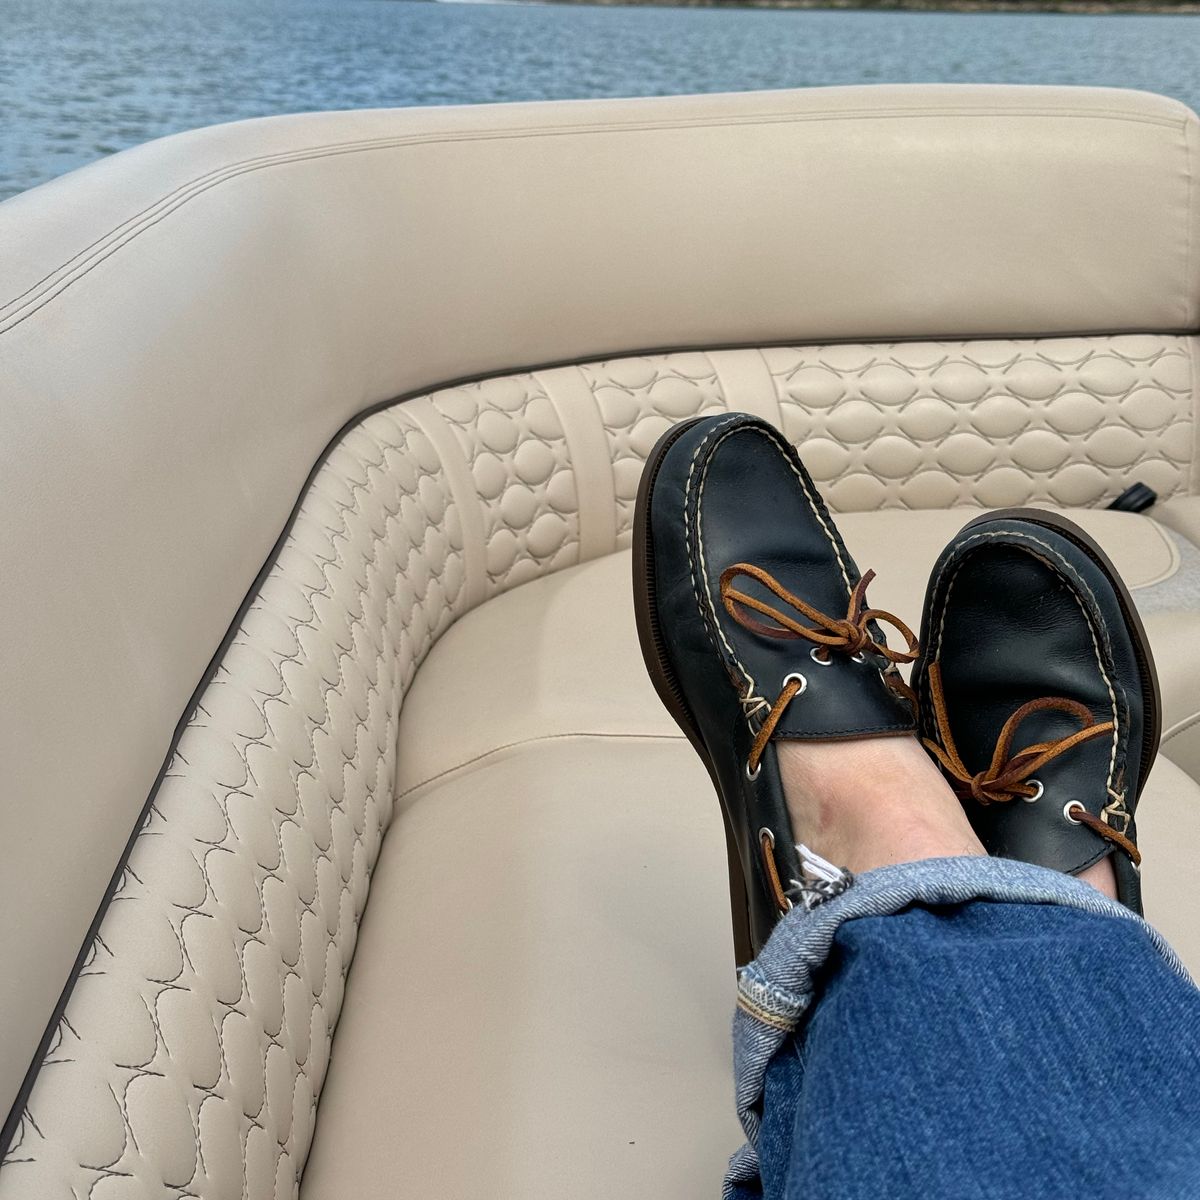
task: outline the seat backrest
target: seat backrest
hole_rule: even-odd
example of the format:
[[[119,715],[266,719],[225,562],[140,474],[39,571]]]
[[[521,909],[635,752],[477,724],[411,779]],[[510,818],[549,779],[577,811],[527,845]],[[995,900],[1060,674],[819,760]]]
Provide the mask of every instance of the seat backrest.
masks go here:
[[[13,1102],[0,1195],[38,1195],[124,1165],[136,1177],[217,1196],[231,1182],[197,1170],[234,1170],[254,1197],[299,1174],[374,853],[389,816],[394,726],[404,688],[428,646],[461,612],[525,578],[625,544],[640,461],[668,421],[731,403],[774,415],[809,454],[835,506],[1093,501],[1116,493],[1131,471],[1163,491],[1192,490],[1200,202],[1190,189],[1200,151],[1196,119],[1176,103],[1128,92],[996,88],[885,88],[482,109],[321,115],[253,122],[181,136],[119,156],[0,206],[0,254],[8,269],[0,316],[0,476],[10,520],[3,530],[6,706],[0,815],[0,899],[11,918],[0,927],[0,1111]],[[196,1157],[206,1137],[242,1150]],[[246,1149],[249,1127],[263,1132],[262,1159]]]

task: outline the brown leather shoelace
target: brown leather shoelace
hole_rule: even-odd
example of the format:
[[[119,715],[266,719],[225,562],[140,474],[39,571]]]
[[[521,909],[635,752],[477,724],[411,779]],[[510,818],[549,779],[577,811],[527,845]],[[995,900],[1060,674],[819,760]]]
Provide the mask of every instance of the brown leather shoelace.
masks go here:
[[[930,665],[927,675],[939,742],[927,737],[922,742],[951,778],[957,795],[973,798],[981,804],[1006,803],[1019,798],[1030,800],[1040,795],[1039,787],[1029,780],[1044,766],[1080,744],[1111,733],[1115,727],[1112,721],[1096,722],[1091,711],[1083,704],[1063,697],[1045,697],[1027,702],[1014,711],[1002,727],[989,765],[982,771],[971,773],[961,758],[951,732],[939,664]],[[1081,727],[1075,732],[1057,740],[1035,743],[1013,753],[1012,745],[1020,725],[1033,713],[1057,711],[1077,719]],[[1142,857],[1136,846],[1128,837],[1075,803],[1065,810],[1066,815],[1122,849],[1137,866]]]
[[[724,570],[719,579],[720,595],[726,611],[740,625],[754,633],[771,638],[808,640],[827,660],[834,651],[854,655],[867,651],[880,656],[892,664],[913,662],[918,654],[917,638],[898,617],[885,611],[865,607],[866,588],[875,576],[873,571],[866,572],[852,590],[845,618],[830,618],[789,591],[765,570],[748,563],[738,563]],[[762,754],[787,706],[804,688],[803,676],[790,676],[765,717],[751,748],[746,766],[751,774],[757,773]],[[770,604],[739,589],[734,582],[743,577],[753,579],[784,604],[812,624],[807,625]],[[895,628],[907,642],[907,650],[898,651],[874,640],[868,627],[871,621],[885,622]]]

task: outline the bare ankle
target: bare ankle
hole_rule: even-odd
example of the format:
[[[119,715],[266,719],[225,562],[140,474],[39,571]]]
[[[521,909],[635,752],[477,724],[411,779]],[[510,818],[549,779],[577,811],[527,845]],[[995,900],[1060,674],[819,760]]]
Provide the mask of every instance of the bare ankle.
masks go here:
[[[1117,899],[1116,878],[1111,855],[1108,855],[1077,874],[1077,878],[1095,888],[1110,899]]]
[[[985,854],[953,793],[913,736],[826,742],[776,742],[783,784],[796,841],[805,843],[822,856],[855,872],[926,858]]]

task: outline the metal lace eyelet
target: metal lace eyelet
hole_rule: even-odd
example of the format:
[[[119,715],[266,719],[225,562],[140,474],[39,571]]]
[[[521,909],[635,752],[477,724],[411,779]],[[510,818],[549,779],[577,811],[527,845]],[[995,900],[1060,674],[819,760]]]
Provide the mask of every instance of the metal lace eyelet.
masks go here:
[[[760,776],[762,769],[762,762],[760,758],[758,766],[752,772],[748,759],[745,765],[745,774],[747,779],[752,782],[756,780]]]
[[[828,650],[820,646],[815,646],[810,649],[810,658],[819,665],[825,667],[832,665],[832,655]]]
[[[1032,796],[1022,797],[1025,803],[1033,803],[1039,800],[1044,793],[1044,786],[1040,781],[1034,778],[1028,778],[1025,782],[1030,785],[1034,786],[1036,790]]]
[[[793,681],[799,683],[799,689],[796,693],[796,696],[802,695],[807,688],[808,681],[805,676],[798,672],[792,672],[785,676],[781,683],[781,691],[787,687]]]
[[[1081,821],[1071,815],[1071,809],[1078,807],[1083,808],[1078,801],[1070,800],[1064,804],[1062,812],[1065,819],[1070,823],[1074,825],[1082,825]]]
[[[851,661],[858,663],[864,663],[866,660],[864,652],[860,651],[851,656]]]

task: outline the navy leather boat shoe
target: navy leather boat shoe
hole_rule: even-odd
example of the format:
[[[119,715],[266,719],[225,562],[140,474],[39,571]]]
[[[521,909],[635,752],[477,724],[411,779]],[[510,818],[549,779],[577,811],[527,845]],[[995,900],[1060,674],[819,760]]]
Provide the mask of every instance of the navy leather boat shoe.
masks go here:
[[[802,890],[802,876],[781,784],[775,748],[780,739],[831,740],[913,733],[912,698],[895,665],[916,658],[916,638],[896,617],[866,607],[865,590],[872,574],[861,576],[794,448],[777,430],[754,416],[736,413],[698,418],[675,426],[662,437],[647,461],[637,500],[634,536],[634,595],[640,643],[651,681],[669,711],[704,761],[721,799],[729,847],[735,947],[739,964],[757,950]],[[878,622],[893,624],[906,641],[903,652],[888,648]]]
[[[1111,854],[1121,903],[1141,913],[1140,860],[1133,814],[1159,745],[1160,713],[1158,684],[1148,642],[1130,595],[1104,552],[1076,524],[1058,515],[1029,508],[995,512],[971,522],[953,539],[934,567],[927,593],[922,625],[923,656],[914,670],[913,683],[920,705],[922,739],[955,789],[988,854],[1017,859],[1075,874]]]

